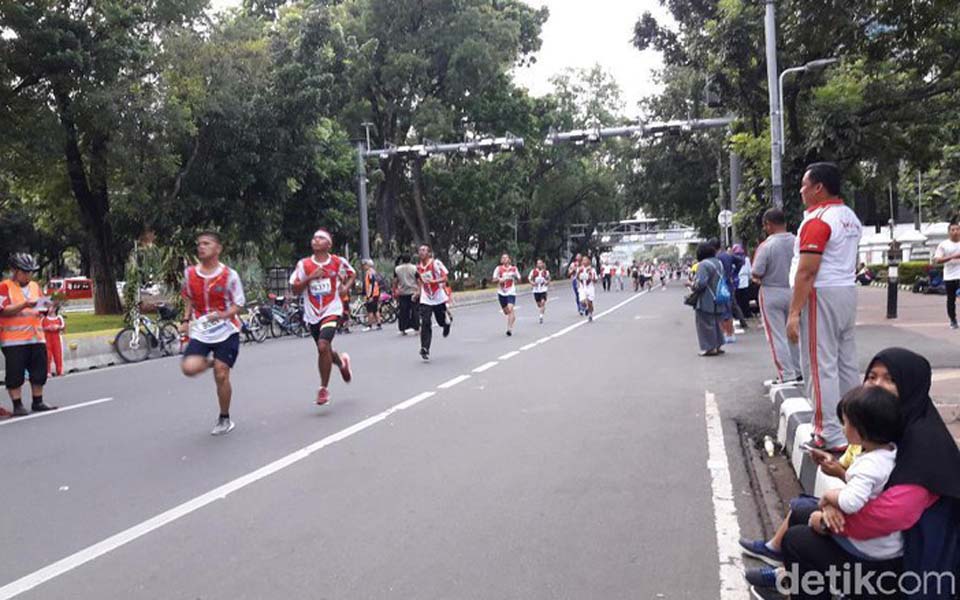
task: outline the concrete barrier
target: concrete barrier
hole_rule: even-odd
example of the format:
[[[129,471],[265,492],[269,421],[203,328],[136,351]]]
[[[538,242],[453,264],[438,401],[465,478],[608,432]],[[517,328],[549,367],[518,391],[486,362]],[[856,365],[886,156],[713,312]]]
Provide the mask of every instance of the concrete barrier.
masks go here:
[[[113,344],[117,331],[109,332],[95,332],[87,334],[69,334],[64,337],[63,359],[65,372],[67,373],[124,363],[115,350]],[[0,354],[0,377],[5,376],[5,361]]]

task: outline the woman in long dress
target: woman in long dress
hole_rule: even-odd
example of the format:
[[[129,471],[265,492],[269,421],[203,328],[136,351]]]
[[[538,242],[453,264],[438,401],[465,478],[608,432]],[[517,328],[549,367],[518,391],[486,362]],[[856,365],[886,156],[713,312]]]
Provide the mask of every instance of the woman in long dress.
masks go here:
[[[700,351],[700,356],[714,356],[725,353],[722,349],[724,338],[720,325],[722,308],[716,301],[714,295],[718,283],[724,272],[723,266],[719,260],[715,258],[716,250],[712,245],[701,243],[697,249],[697,258],[698,262],[696,276],[690,285],[692,292],[698,294],[695,310],[696,327]]]

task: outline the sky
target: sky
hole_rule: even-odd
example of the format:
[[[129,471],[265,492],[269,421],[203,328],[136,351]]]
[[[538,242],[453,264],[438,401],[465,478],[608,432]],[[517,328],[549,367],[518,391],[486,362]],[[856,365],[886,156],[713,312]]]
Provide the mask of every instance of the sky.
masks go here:
[[[654,71],[663,66],[660,54],[654,51],[640,52],[631,45],[634,24],[643,12],[649,11],[661,22],[672,23],[669,12],[656,0],[523,0],[534,7],[547,6],[551,15],[542,32],[543,43],[535,65],[515,70],[515,80],[535,95],[543,95],[551,90],[549,78],[569,67],[587,69],[598,63],[611,73],[622,89],[626,116],[637,116],[636,104],[641,98],[657,93],[659,89],[654,82]],[[211,0],[215,10],[239,5],[241,0]]]

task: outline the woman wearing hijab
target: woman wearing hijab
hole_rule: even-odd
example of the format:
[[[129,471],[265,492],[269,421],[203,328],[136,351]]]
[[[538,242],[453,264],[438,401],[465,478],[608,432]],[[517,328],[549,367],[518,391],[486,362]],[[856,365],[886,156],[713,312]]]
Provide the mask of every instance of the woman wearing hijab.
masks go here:
[[[903,430],[895,466],[884,492],[855,514],[847,515],[832,507],[824,507],[822,518],[832,532],[856,539],[871,539],[899,531],[904,531],[904,556],[895,570],[909,575],[900,580],[888,578],[885,588],[898,588],[895,597],[931,599],[955,598],[960,589],[960,451],[930,398],[931,370],[929,362],[920,355],[901,348],[889,348],[876,355],[868,367],[864,384],[881,386],[897,394],[900,402]],[[797,565],[800,578],[807,572],[826,573],[830,568],[843,569],[846,562],[852,573],[854,564],[865,562],[855,557],[836,552],[837,546],[830,537],[817,534],[807,524],[810,512],[800,511],[790,517],[793,524],[783,539],[784,566]],[[794,598],[830,598],[829,594],[809,595],[801,591]]]
[[[700,243],[697,248],[697,257],[698,263],[696,277],[690,284],[691,292],[697,295],[695,307],[696,327],[700,350],[700,356],[715,356],[723,353],[724,336],[721,327],[720,322],[723,311],[723,307],[717,303],[713,293],[724,274],[724,268],[721,262],[715,257],[716,251],[715,247],[708,243]]]

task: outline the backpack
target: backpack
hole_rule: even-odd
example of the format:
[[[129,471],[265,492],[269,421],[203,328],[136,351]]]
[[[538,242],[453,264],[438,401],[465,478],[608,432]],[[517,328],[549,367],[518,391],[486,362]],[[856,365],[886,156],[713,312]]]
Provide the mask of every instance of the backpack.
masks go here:
[[[721,275],[719,278],[714,294],[714,299],[717,304],[729,304],[732,300],[732,296],[728,285],[725,278]]]

